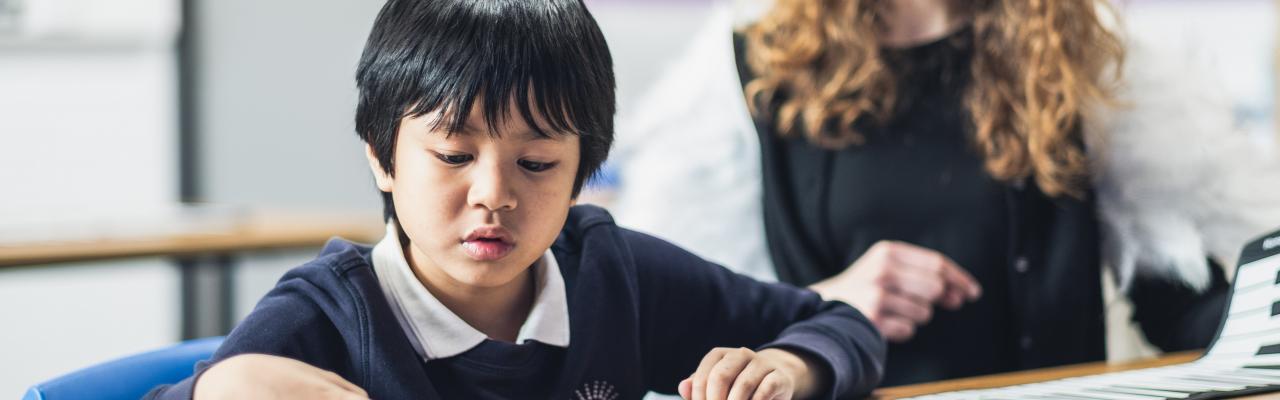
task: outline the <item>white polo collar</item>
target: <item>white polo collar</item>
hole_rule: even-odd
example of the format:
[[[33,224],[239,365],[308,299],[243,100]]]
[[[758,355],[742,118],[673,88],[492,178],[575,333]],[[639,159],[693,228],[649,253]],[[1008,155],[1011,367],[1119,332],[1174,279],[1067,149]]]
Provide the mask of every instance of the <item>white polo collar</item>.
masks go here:
[[[420,356],[427,361],[455,356],[473,348],[488,339],[486,335],[471,326],[435,298],[417,279],[405,258],[394,221],[387,224],[386,235],[372,250],[372,262],[381,287],[400,325]],[[549,248],[534,265],[535,283],[535,298],[533,306],[518,334],[516,344],[532,340],[559,347],[567,347],[570,341],[569,322],[564,282],[557,261]]]

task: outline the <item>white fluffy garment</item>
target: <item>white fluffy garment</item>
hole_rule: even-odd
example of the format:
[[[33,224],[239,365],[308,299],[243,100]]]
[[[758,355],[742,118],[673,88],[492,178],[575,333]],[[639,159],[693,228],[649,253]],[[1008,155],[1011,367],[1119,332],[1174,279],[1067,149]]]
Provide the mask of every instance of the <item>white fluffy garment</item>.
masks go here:
[[[1131,43],[1118,108],[1094,114],[1094,124],[1086,128],[1103,236],[1103,256],[1115,272],[1122,291],[1128,288],[1136,273],[1178,280],[1197,290],[1204,290],[1211,280],[1206,256],[1212,256],[1232,272],[1240,250],[1247,241],[1280,226],[1280,165],[1267,147],[1275,142],[1257,140],[1236,126],[1224,88],[1184,53],[1158,50]]]

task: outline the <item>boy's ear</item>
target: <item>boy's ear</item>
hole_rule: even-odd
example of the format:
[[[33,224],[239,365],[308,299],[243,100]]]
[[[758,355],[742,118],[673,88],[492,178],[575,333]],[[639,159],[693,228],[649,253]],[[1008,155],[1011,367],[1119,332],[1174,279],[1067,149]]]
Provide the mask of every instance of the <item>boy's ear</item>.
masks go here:
[[[366,143],[365,148],[365,154],[374,177],[377,187],[384,192],[391,192],[393,185],[393,177],[382,168],[381,163],[375,153],[370,144]]]

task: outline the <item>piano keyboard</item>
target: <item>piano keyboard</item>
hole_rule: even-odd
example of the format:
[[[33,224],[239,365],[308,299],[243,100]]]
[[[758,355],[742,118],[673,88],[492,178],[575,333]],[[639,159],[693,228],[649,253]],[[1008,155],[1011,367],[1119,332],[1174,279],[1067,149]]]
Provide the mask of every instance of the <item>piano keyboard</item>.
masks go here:
[[[1102,374],[990,389],[958,391],[909,398],[904,400],[1050,399],[1085,400],[1213,399],[1280,391],[1280,230],[1245,245],[1233,282],[1229,305],[1216,337],[1205,355],[1193,362],[1178,365]]]

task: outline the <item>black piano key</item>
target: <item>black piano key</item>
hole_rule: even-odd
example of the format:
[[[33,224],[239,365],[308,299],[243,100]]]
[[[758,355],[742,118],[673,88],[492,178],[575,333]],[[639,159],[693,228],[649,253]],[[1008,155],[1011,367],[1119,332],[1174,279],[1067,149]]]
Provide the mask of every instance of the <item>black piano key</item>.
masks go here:
[[[1199,392],[1186,389],[1171,389],[1166,387],[1162,387],[1158,385],[1146,385],[1125,383],[1123,384],[1117,384],[1113,386],[1120,389],[1129,388],[1144,390],[1155,390],[1179,393],[1190,394],[1199,393]]]
[[[1267,393],[1271,393],[1280,390],[1280,386],[1267,386],[1269,387],[1253,388],[1231,391],[1215,391],[1198,393],[1189,398],[1183,400],[1209,400],[1235,398],[1240,396],[1253,395]]]
[[[1274,302],[1271,308],[1271,316],[1275,316],[1279,314],[1280,314],[1280,302]]]
[[[1280,384],[1280,377],[1274,374],[1263,372],[1264,370],[1253,369],[1253,370],[1241,368],[1237,370],[1232,371],[1229,373],[1238,374],[1244,376],[1256,377],[1266,379],[1272,380],[1274,384]]]
[[[1278,270],[1277,275],[1275,282],[1276,285],[1280,285],[1280,270],[1279,272]]]
[[[1209,388],[1209,389],[1222,391],[1227,390],[1240,390],[1261,385],[1254,385],[1249,383],[1220,379],[1214,379],[1190,376],[1175,376],[1167,379],[1172,382],[1180,382],[1188,384],[1200,384]]]
[[[1245,376],[1243,375],[1230,376],[1214,375],[1190,375],[1185,378],[1213,382],[1221,382],[1243,384],[1252,387],[1258,387],[1271,385],[1271,383],[1264,379]]]
[[[1125,387],[1153,389],[1179,392],[1186,393],[1197,393],[1208,389],[1209,385],[1203,383],[1191,382],[1175,382],[1167,378],[1158,378],[1154,379],[1147,379],[1130,381],[1111,385],[1118,387]]]
[[[1156,395],[1149,393],[1144,393],[1132,391],[1127,391],[1123,388],[1109,387],[1100,387],[1098,388],[1091,388],[1081,389],[1085,392],[1095,392],[1105,394],[1111,394],[1131,396],[1142,396],[1150,398],[1165,399],[1171,399],[1163,395]]]
[[[1110,400],[1104,397],[1090,396],[1086,394],[1079,393],[1057,392],[1034,395],[1028,395],[1027,398],[1045,399],[1072,400]]]
[[[1154,396],[1158,394],[1167,398],[1185,398],[1196,392],[1153,388],[1137,388],[1112,385],[1109,386],[1091,389],[1088,390],[1102,391],[1125,394],[1133,394]]]
[[[1256,355],[1280,354],[1280,344],[1271,344],[1263,346],[1257,351]]]
[[[1280,370],[1280,365],[1246,365],[1241,368],[1250,369],[1259,369],[1276,370]]]

